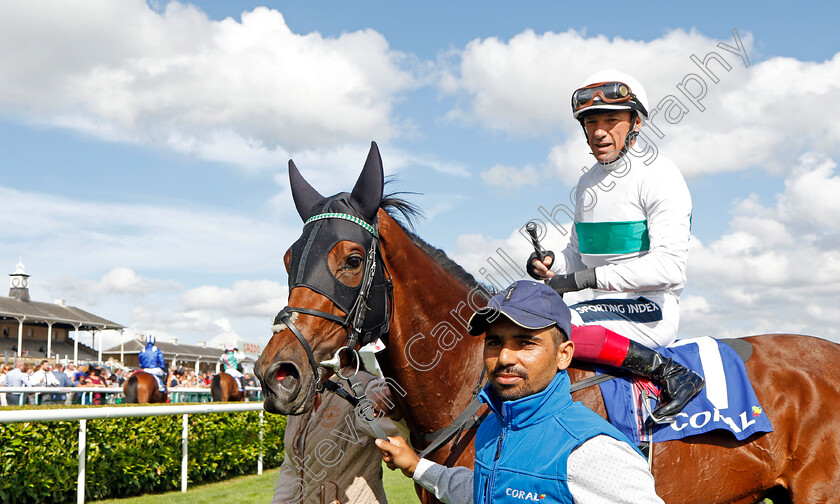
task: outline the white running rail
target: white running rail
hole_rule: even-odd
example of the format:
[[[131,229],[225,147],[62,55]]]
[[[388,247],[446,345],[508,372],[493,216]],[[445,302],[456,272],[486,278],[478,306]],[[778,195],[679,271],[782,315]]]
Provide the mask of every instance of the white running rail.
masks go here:
[[[86,424],[87,419],[100,419],[137,417],[183,415],[182,434],[182,459],[181,492],[187,492],[188,432],[188,415],[193,414],[220,413],[229,413],[251,411],[259,411],[260,425],[259,439],[263,440],[263,402],[248,402],[246,403],[213,403],[158,406],[104,407],[82,407],[78,408],[5,410],[0,411],[0,423],[44,422],[80,420],[79,437],[77,503],[84,504],[85,500]],[[261,445],[258,461],[258,474],[262,474],[263,453]],[[56,391],[59,387],[51,387],[50,393]],[[31,388],[26,392],[32,392]],[[96,391],[102,391],[101,387]]]

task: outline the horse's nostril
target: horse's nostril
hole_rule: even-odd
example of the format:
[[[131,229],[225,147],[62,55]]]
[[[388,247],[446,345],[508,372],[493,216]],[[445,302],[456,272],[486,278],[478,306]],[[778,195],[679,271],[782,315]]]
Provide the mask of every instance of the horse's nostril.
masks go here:
[[[295,365],[290,363],[283,363],[277,367],[274,372],[274,376],[282,388],[289,390],[293,390],[298,383],[299,383],[300,377],[299,371]]]

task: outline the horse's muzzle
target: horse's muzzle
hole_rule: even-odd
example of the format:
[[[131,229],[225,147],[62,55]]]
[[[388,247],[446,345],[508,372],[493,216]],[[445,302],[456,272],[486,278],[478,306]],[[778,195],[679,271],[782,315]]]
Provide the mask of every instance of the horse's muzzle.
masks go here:
[[[288,361],[279,361],[269,365],[265,370],[259,369],[260,381],[265,397],[264,407],[268,412],[287,415],[295,415],[304,413],[311,408],[315,390],[313,379],[309,377],[303,378],[297,365]],[[310,384],[304,383],[308,381],[313,382]]]

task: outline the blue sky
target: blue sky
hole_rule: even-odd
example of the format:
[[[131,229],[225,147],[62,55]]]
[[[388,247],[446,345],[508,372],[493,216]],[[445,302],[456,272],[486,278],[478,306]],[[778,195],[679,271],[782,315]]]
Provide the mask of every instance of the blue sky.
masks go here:
[[[698,9],[672,3],[581,5],[556,2],[397,3],[212,1],[183,3],[102,0],[69,5],[59,1],[8,1],[0,6],[0,122],[0,196],[6,203],[0,218],[8,237],[0,243],[0,258],[11,273],[20,257],[31,275],[32,297],[46,302],[59,298],[130,327],[126,335],[147,331],[186,342],[242,340],[265,343],[272,315],[285,304],[286,280],[281,258],[300,228],[287,187],[286,164],[289,156],[324,195],[351,188],[371,140],[379,142],[387,173],[398,176],[394,189],[421,193],[411,199],[427,212],[417,232],[477,275],[498,246],[523,259],[529,248],[515,230],[544,208],[564,202],[588,158],[581,132],[568,111],[569,93],[593,71],[614,66],[641,79],[654,106],[670,94],[684,99],[675,86],[698,69],[689,58],[718,52],[732,69],[717,68],[718,84],[705,80],[704,112],[692,107],[677,124],[664,124],[658,151],[680,165],[692,193],[694,210],[688,286],[682,297],[682,336],[737,335],[785,331],[818,335],[840,341],[840,235],[840,177],[837,173],[840,101],[840,36],[832,25],[840,7],[823,3],[707,3]],[[736,45],[735,28],[751,65],[717,44]],[[558,234],[546,243],[557,251],[565,244]]]

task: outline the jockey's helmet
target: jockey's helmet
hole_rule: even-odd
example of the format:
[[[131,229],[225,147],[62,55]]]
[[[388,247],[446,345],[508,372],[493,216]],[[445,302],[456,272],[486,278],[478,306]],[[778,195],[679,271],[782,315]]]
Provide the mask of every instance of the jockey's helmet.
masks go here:
[[[581,122],[586,114],[593,111],[618,110],[629,110],[636,113],[644,122],[648,116],[647,96],[645,90],[639,81],[631,76],[613,69],[599,71],[587,78],[584,82],[572,95],[572,108],[574,118]]]
[[[150,334],[146,336],[145,339],[147,345],[154,345],[156,342],[155,336],[151,334]]]

